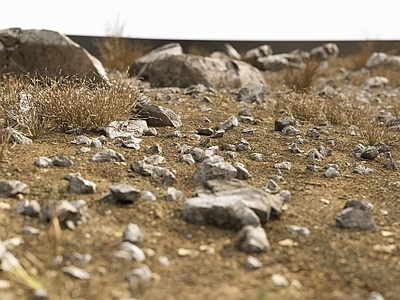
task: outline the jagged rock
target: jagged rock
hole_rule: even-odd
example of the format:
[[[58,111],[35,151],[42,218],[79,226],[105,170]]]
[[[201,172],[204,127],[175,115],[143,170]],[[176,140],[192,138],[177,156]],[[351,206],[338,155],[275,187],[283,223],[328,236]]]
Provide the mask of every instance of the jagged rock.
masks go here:
[[[236,147],[236,151],[247,151],[251,150],[251,148],[247,140],[246,140],[242,138],[241,138],[238,143]]]
[[[246,52],[243,60],[248,63],[254,66],[257,66],[257,62],[259,58],[266,57],[267,57],[273,54],[273,51],[270,45],[262,45],[256,48],[252,49],[251,49]]]
[[[45,76],[73,76],[84,77],[100,81],[108,80],[106,73],[100,61],[79,45],[65,35],[55,31],[47,30],[23,30],[20,28],[8,28],[10,29],[0,30],[0,57],[5,57],[0,73],[6,73],[11,72],[17,74],[22,74],[29,73],[34,74],[38,73]]]
[[[40,157],[39,157],[35,160],[34,165],[35,166],[41,168],[45,168],[54,166],[53,165],[53,160],[47,157],[42,156]]]
[[[372,170],[374,169],[369,168],[359,164],[359,165],[356,166],[353,170],[354,173],[363,174],[368,174],[374,171]]]
[[[78,135],[80,136],[76,136],[71,142],[73,144],[80,145],[84,144],[82,145],[91,145],[92,141],[92,139],[84,135]]]
[[[123,233],[122,240],[124,242],[129,242],[133,244],[138,244],[144,241],[144,235],[137,224],[130,223],[125,229]]]
[[[247,225],[242,228],[238,234],[237,239],[235,245],[238,250],[248,253],[259,252],[264,252],[270,247],[270,243],[264,230],[262,227],[256,227],[251,225]]]
[[[86,194],[93,193],[95,192],[97,188],[96,184],[91,181],[88,180],[83,178],[80,173],[70,173],[64,176],[65,180],[69,181],[68,190],[69,192],[79,194]]]
[[[175,127],[179,127],[182,125],[180,117],[174,112],[170,109],[158,105],[148,104],[140,104],[135,107],[135,111],[138,118],[145,119],[149,126],[157,127],[170,126]]]
[[[125,252],[128,253],[131,259],[137,262],[143,262],[146,258],[145,254],[144,253],[139,247],[132,243],[128,241],[122,243],[121,246],[120,250]]]
[[[165,197],[165,200],[169,202],[176,201],[184,198],[185,197],[183,192],[173,187],[169,187],[167,190]]]
[[[335,225],[342,228],[347,228],[367,230],[376,230],[376,227],[374,223],[370,218],[366,211],[357,207],[347,207],[342,210],[337,216],[335,220]]]
[[[291,67],[291,64],[287,58],[286,55],[282,54],[278,54],[276,55],[271,55],[266,57],[262,57],[258,58],[256,63],[256,67],[261,70],[266,71],[276,72],[281,70],[286,69]]]
[[[26,215],[32,217],[38,217],[40,213],[41,207],[40,209],[40,204],[35,200],[20,200],[22,201],[18,201],[18,202],[14,208],[15,211],[20,214]]]
[[[116,203],[129,204],[134,203],[139,197],[140,199],[141,194],[139,190],[132,186],[127,184],[116,184],[118,185],[113,185],[109,187],[110,191],[104,194],[99,200],[99,201],[107,203]]]
[[[338,169],[333,167],[329,167],[325,170],[324,175],[325,177],[330,178],[336,178],[340,177],[340,174],[338,170],[336,170]]]
[[[400,56],[385,54],[387,53],[378,52],[374,52],[371,56],[367,61],[365,65],[365,67],[370,69],[382,67],[386,68],[390,68],[396,70],[400,70]]]
[[[274,168],[277,169],[284,169],[290,171],[291,169],[291,163],[289,162],[280,162],[282,163],[278,163],[274,164]]]
[[[253,270],[261,268],[263,265],[256,257],[252,256],[248,255],[250,256],[247,256],[245,264],[245,268],[248,270]]]
[[[0,197],[5,197],[3,198],[9,197],[13,197],[17,195],[18,194],[25,194],[23,195],[29,194],[29,190],[28,186],[24,183],[20,181],[16,180],[0,180]]]
[[[214,87],[216,82],[221,83],[221,87],[226,88],[234,88],[243,87],[252,83],[260,83],[265,85],[265,80],[259,70],[243,61],[221,59],[208,57],[204,57],[190,54],[181,54],[183,55],[168,56],[154,61],[149,67],[149,81],[152,86],[174,86],[183,88],[198,84],[202,84],[208,87]]]
[[[151,51],[145,55],[135,60],[131,66],[128,73],[132,76],[147,78],[148,76],[148,68],[149,64],[150,64],[156,60],[163,58],[166,56],[177,55],[183,54],[183,49],[179,43],[169,43],[155,49]]]
[[[350,207],[362,209],[361,210],[367,211],[367,212],[373,209],[373,205],[370,203],[365,201],[354,199],[350,200],[348,200],[345,205],[343,209]]]
[[[142,120],[128,120],[124,121],[114,121],[109,124],[103,129],[107,137],[114,139],[118,137],[123,138],[127,138],[141,136],[145,131],[149,130],[146,121]]]
[[[224,161],[224,158],[220,156],[212,156],[203,160],[199,165],[195,171],[193,176],[194,180],[202,182],[207,180],[214,179],[226,179],[235,178],[237,174],[236,168],[229,163]]]
[[[365,148],[364,148],[361,153],[360,157],[366,159],[371,159],[371,160],[376,158],[379,154],[378,150],[373,146],[369,146]]]
[[[275,218],[279,218],[282,213],[283,198],[279,195],[273,195],[235,179],[229,180],[210,180],[205,182],[195,190],[194,197],[186,200],[183,204],[182,213],[182,217],[185,221],[196,224],[203,225],[208,224],[220,227],[238,230],[245,225],[252,225],[257,226],[260,224],[265,224],[271,217]]]
[[[310,57],[318,61],[324,61],[332,59],[337,58],[339,54],[339,50],[338,46],[334,43],[327,43],[323,45],[318,47],[313,48],[310,52]]]
[[[9,142],[15,142],[19,144],[25,144],[23,145],[32,144],[32,140],[29,138],[25,136],[20,132],[12,128],[7,127],[9,128],[0,129],[0,137],[2,137],[2,135],[8,135],[9,137]],[[0,46],[1,44],[1,38],[0,40]],[[0,33],[1,35],[1,30]],[[1,53],[1,48],[0,51]],[[1,74],[1,70],[0,72]]]
[[[242,163],[236,162],[233,166],[236,168],[237,172],[236,178],[242,180],[246,180],[251,178],[251,176],[248,170],[246,169],[244,164]]]
[[[74,229],[76,225],[86,223],[89,216],[87,204],[85,200],[80,199],[71,201],[64,200],[56,201],[50,204],[43,205],[41,210],[45,217],[49,220],[54,216],[57,216],[59,221],[61,225],[66,227],[70,229]]]
[[[148,281],[152,279],[152,273],[148,266],[147,265],[143,265],[142,267],[136,268],[129,272],[127,276],[127,280],[131,283],[137,283],[144,282]]]
[[[52,165],[58,167],[68,167],[72,166],[73,162],[67,157],[63,155],[59,155],[59,156],[54,157],[52,161]]]
[[[233,130],[239,125],[238,120],[236,116],[232,115],[219,126],[218,130],[228,131],[232,131]]]
[[[264,93],[263,91],[264,87],[263,85],[259,83],[254,83],[256,84],[250,84],[246,86],[239,90],[237,97],[237,100],[240,101],[252,103],[257,101],[260,102],[262,101],[264,97]]]
[[[103,149],[90,158],[90,161],[93,162],[120,162],[125,161],[125,157],[121,154],[112,149]]]
[[[281,131],[287,126],[292,125],[290,126],[294,126],[296,125],[296,121],[294,117],[292,116],[287,116],[285,117],[279,118],[275,120],[274,125],[274,130],[277,131]]]
[[[162,148],[159,144],[155,144],[155,145],[147,147],[146,147],[145,151],[150,154],[158,154],[162,153]]]
[[[124,140],[121,138],[116,138],[113,142],[113,144],[117,146],[122,147],[138,150],[140,149],[140,144],[142,141],[142,139],[137,138],[133,137],[127,138],[129,139]]]
[[[241,56],[237,50],[231,45],[228,43],[224,43],[223,48],[223,52],[229,57],[236,60],[241,60]]]

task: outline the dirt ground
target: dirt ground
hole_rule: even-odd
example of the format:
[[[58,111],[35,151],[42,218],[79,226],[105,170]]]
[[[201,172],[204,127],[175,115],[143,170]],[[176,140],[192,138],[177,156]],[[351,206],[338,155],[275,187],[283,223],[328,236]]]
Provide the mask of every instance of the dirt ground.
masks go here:
[[[246,182],[256,187],[263,187],[276,172],[273,164],[287,160],[293,165],[290,171],[282,171],[283,180],[277,182],[281,189],[289,190],[292,196],[280,220],[272,220],[264,225],[271,247],[264,253],[254,254],[263,264],[262,268],[248,271],[244,265],[247,255],[234,247],[237,232],[212,227],[189,224],[180,219],[183,200],[168,203],[164,197],[167,189],[159,180],[142,176],[130,170],[131,163],[148,155],[144,148],[159,143],[166,161],[163,166],[177,171],[175,187],[190,197],[198,184],[192,178],[196,166],[179,163],[177,148],[170,144],[176,142],[194,147],[199,146],[199,141],[188,138],[199,127],[216,127],[230,116],[239,114],[239,102],[227,100],[213,105],[202,103],[202,96],[196,99],[185,95],[174,94],[171,101],[153,101],[157,104],[173,109],[182,118],[181,137],[171,138],[166,136],[176,128],[157,128],[158,135],[143,137],[140,151],[117,147],[110,142],[107,146],[123,154],[127,160],[122,163],[94,163],[88,161],[96,150],[83,154],[76,153],[80,146],[72,144],[73,135],[54,132],[36,140],[30,145],[14,145],[5,160],[0,163],[0,179],[20,180],[30,186],[30,193],[25,199],[38,200],[40,204],[62,199],[83,199],[87,201],[91,218],[73,230],[63,229],[59,247],[49,236],[47,223],[39,218],[29,218],[18,214],[12,209],[19,199],[1,197],[0,202],[11,204],[11,210],[0,210],[0,238],[4,240],[21,236],[25,242],[11,251],[24,266],[31,268],[48,290],[52,299],[238,299],[355,299],[367,299],[370,291],[377,291],[387,299],[400,299],[400,254],[398,250],[400,234],[400,201],[396,198],[400,193],[399,172],[385,169],[388,158],[377,158],[369,162],[349,156],[355,145],[362,140],[360,136],[350,136],[346,125],[331,125],[323,128],[330,133],[315,139],[307,138],[308,143],[298,147],[306,152],[334,139],[333,155],[314,161],[319,170],[327,163],[338,164],[341,177],[337,179],[326,179],[322,173],[307,170],[308,161],[304,154],[293,154],[286,150],[293,138],[274,131],[274,120],[279,116],[271,109],[257,109],[256,105],[249,105],[255,117],[262,121],[257,125],[239,124],[238,128],[218,139],[212,139],[212,145],[237,144],[240,138],[245,138],[251,146],[251,151],[238,152],[238,157],[226,161],[244,163],[252,177]],[[140,285],[127,283],[127,272],[143,264],[113,257],[120,247],[122,232],[129,223],[136,223],[145,235],[145,241],[138,246],[148,255],[144,262],[153,273],[153,279]],[[376,224],[377,231],[366,231],[343,229],[334,226],[336,216],[350,199],[366,200],[374,205],[373,209],[369,214]],[[97,200],[115,183],[131,184],[141,190],[151,190],[157,197],[157,201],[137,201],[131,205],[106,205]],[[97,192],[87,195],[76,195],[67,192],[67,181],[62,179],[69,172],[80,172],[83,177],[97,184]],[[0,271],[0,278],[11,282],[11,289],[0,289],[0,299],[31,299],[32,291],[9,274]],[[73,264],[84,269],[92,277],[88,280],[79,280],[62,273],[60,267],[51,269],[49,265],[56,254],[63,257],[62,266]],[[39,169],[32,164],[40,156],[53,157],[57,155],[66,155],[74,161],[72,167]],[[305,226],[310,230],[310,235],[297,237],[287,231],[287,225]],[[272,274],[281,274],[295,284],[285,287],[276,286],[271,279]],[[73,260],[74,252],[88,253],[93,257],[89,264],[82,265]],[[364,175],[352,173],[358,163],[375,170],[370,174]],[[390,146],[393,160],[400,159],[399,143],[393,140]],[[27,225],[42,229],[38,235],[23,234],[21,229]],[[197,250],[193,256],[178,256],[178,248]],[[304,134],[308,128],[314,128],[317,124],[302,122],[297,128]],[[397,245],[397,251],[380,251],[376,245]],[[263,162],[255,162],[249,156],[255,152],[263,154]],[[163,266],[157,261],[160,256],[169,257],[170,266]],[[216,250],[213,254],[198,250],[204,244]],[[400,99],[383,97],[382,107]],[[201,112],[198,107],[201,103],[211,107],[211,112]],[[295,246],[283,246],[279,242],[288,239],[294,240]],[[247,126],[255,129],[254,134],[241,133]],[[94,133],[87,133],[91,138],[99,135]],[[212,123],[203,123],[206,116]],[[176,105],[176,97],[180,97],[180,104]],[[391,233],[387,237],[382,231]]]

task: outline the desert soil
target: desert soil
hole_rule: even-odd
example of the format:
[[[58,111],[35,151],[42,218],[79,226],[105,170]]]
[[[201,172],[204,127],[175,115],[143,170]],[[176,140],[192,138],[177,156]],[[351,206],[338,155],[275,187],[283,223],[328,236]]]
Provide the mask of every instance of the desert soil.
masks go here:
[[[85,199],[91,216],[87,223],[80,225],[74,230],[64,229],[58,248],[48,234],[48,225],[43,219],[25,217],[12,210],[19,199],[3,197],[0,201],[11,205],[11,210],[0,210],[0,238],[4,240],[21,236],[25,243],[10,250],[24,266],[31,267],[48,290],[52,299],[238,299],[367,299],[370,291],[377,291],[387,299],[400,299],[400,251],[379,251],[376,245],[400,245],[400,203],[397,197],[400,193],[398,172],[383,168],[389,159],[385,158],[363,161],[350,155],[355,145],[362,141],[362,137],[349,135],[347,125],[331,125],[323,128],[330,133],[315,139],[307,138],[308,144],[298,146],[306,152],[334,139],[333,155],[314,162],[320,170],[328,163],[338,164],[341,177],[336,179],[325,178],[321,172],[312,172],[306,168],[310,163],[304,154],[292,154],[286,148],[294,138],[274,131],[274,120],[281,115],[271,109],[249,105],[255,117],[262,121],[257,125],[239,124],[238,128],[218,139],[212,139],[212,145],[235,144],[244,137],[252,147],[250,151],[239,152],[237,157],[226,161],[244,163],[252,177],[246,182],[260,188],[266,185],[270,175],[276,175],[275,163],[289,160],[293,169],[282,171],[283,180],[277,182],[281,189],[289,190],[292,196],[280,220],[271,220],[263,226],[271,245],[266,252],[254,254],[263,264],[262,268],[248,271],[244,265],[247,255],[234,248],[236,232],[209,226],[198,226],[184,222],[181,218],[182,200],[167,202],[164,197],[167,189],[159,180],[142,176],[130,170],[130,163],[149,155],[144,149],[155,144],[161,145],[166,162],[162,166],[178,171],[174,187],[184,192],[188,199],[199,184],[192,179],[197,165],[182,164],[178,159],[179,154],[172,142],[197,147],[200,141],[188,138],[200,127],[216,127],[231,115],[237,115],[241,107],[234,97],[211,105],[211,112],[201,112],[198,107],[202,102],[202,94],[196,99],[182,94],[173,94],[172,100],[151,101],[175,111],[182,118],[181,137],[171,138],[166,136],[176,129],[171,127],[157,128],[157,136],[144,136],[139,150],[115,147],[110,140],[107,146],[123,154],[127,160],[122,163],[93,163],[88,160],[97,150],[82,154],[77,153],[79,146],[72,144],[73,135],[52,132],[36,140],[30,145],[13,145],[6,159],[0,162],[0,179],[20,180],[30,186],[30,194],[23,197],[44,204],[51,200],[66,200]],[[122,233],[129,223],[136,223],[145,234],[145,241],[138,246],[148,254],[145,263],[153,273],[153,279],[140,285],[127,283],[127,272],[143,264],[113,257],[120,247]],[[369,214],[376,224],[376,231],[342,229],[335,226],[335,218],[349,199],[365,200],[373,204],[373,209]],[[115,183],[127,183],[141,190],[151,190],[157,197],[156,202],[137,200],[133,205],[113,205],[100,203],[98,199]],[[67,192],[67,181],[62,179],[69,172],[80,172],[83,177],[96,183],[98,188],[94,194],[76,195]],[[32,291],[16,278],[0,271],[0,278],[11,282],[11,289],[0,290],[0,299],[31,299]],[[52,269],[48,266],[56,254],[63,257],[62,266],[73,264],[84,269],[92,277],[88,280],[79,280],[62,273],[59,268]],[[39,169],[32,164],[40,156],[52,157],[63,154],[73,160],[72,167]],[[310,235],[297,237],[287,231],[288,224],[308,227]],[[290,282],[301,283],[285,287],[276,286],[271,279],[272,274],[284,275]],[[72,259],[75,252],[88,253],[93,257],[89,264],[81,265]],[[358,163],[375,170],[370,174],[364,175],[352,173]],[[393,140],[390,145],[393,160],[400,157],[398,140]],[[22,228],[27,225],[42,229],[38,235],[22,234]],[[303,133],[317,125],[310,122],[302,122],[296,127]],[[178,248],[193,249],[193,256],[178,256]],[[381,95],[383,107],[399,100]],[[263,154],[263,162],[253,161],[249,155],[255,152]],[[170,266],[163,266],[157,261],[160,256],[169,257]],[[213,254],[198,250],[204,244],[216,250]],[[287,246],[278,243],[287,239],[293,240],[295,245]],[[241,133],[246,127],[254,127],[254,134]],[[99,133],[86,133],[91,137],[98,137]],[[207,117],[212,123],[203,123]],[[380,94],[378,88],[372,93]],[[387,237],[382,231],[391,233]]]

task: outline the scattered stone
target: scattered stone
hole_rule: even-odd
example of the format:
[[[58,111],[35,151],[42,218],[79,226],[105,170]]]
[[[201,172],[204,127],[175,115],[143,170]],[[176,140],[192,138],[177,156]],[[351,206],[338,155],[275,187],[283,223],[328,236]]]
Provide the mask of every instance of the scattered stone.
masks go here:
[[[183,192],[173,187],[169,187],[165,196],[166,201],[170,202],[180,200],[184,198],[185,196]]]
[[[330,178],[336,178],[340,177],[340,173],[339,172],[336,168],[332,167],[328,167],[323,174],[324,174],[325,177]]]
[[[375,291],[371,292],[370,292],[368,300],[385,300],[385,298],[379,293]]]
[[[293,241],[295,240],[289,239],[285,239],[280,241],[277,243],[281,246],[288,247],[294,247],[298,246],[298,242]]]
[[[251,176],[249,172],[245,167],[243,163],[237,162],[233,165],[236,168],[237,172],[236,178],[242,180],[246,180],[251,178]]]
[[[125,242],[129,242],[133,244],[138,244],[144,241],[144,235],[137,224],[130,223],[125,229],[122,236],[122,241]]]
[[[398,247],[397,246],[393,244],[389,245],[382,245],[378,244],[373,246],[373,250],[378,252],[385,253],[395,253],[399,251]]]
[[[152,192],[148,191],[142,191],[141,196],[141,200],[144,201],[156,201],[157,199],[156,197]]]
[[[198,127],[197,132],[200,135],[204,135],[209,136],[213,134],[214,132],[214,130],[210,128],[199,128]]]
[[[360,157],[365,159],[369,159],[371,160],[375,158],[379,155],[379,153],[376,147],[372,146],[369,146],[362,150]]]
[[[54,157],[52,161],[52,165],[58,167],[69,167],[73,164],[71,160],[68,157],[61,155],[59,156]]]
[[[275,169],[279,169],[280,170],[282,169],[289,170],[290,172],[291,168],[291,163],[289,162],[283,162],[279,163],[276,163],[274,166]]]
[[[289,225],[286,227],[289,232],[296,236],[300,236],[309,235],[310,233],[309,229],[305,227],[301,227],[296,225]]]
[[[90,277],[89,273],[88,273],[82,269],[72,265],[64,267],[62,269],[63,272],[68,274],[78,279],[84,280],[86,279],[90,279]]]
[[[5,134],[9,135],[9,142],[13,143],[14,142],[16,143],[25,145],[32,144],[32,140],[23,135],[22,133],[12,128],[8,127],[9,128],[1,129],[0,131],[0,135],[1,137],[4,133]]]
[[[40,230],[36,228],[29,226],[24,226],[22,229],[22,233],[27,234],[39,234]]]
[[[162,152],[162,148],[159,144],[155,144],[155,145],[148,147],[147,146],[145,151],[150,154],[161,154]]]
[[[324,155],[319,152],[316,148],[314,148],[310,149],[306,154],[306,157],[311,160],[320,159],[324,158]]]
[[[156,128],[152,127],[148,127],[150,128],[144,130],[143,132],[143,136],[157,136],[157,132]]]
[[[271,277],[272,282],[276,285],[279,286],[285,286],[283,287],[289,286],[289,281],[283,275],[277,274],[273,274]]]
[[[148,281],[152,279],[152,273],[148,266],[146,265],[141,266],[143,267],[136,268],[129,272],[127,276],[128,281],[131,283],[137,283],[144,282]]]
[[[158,263],[163,266],[166,267],[168,267],[170,264],[170,262],[168,258],[164,256],[160,256],[158,259]]]
[[[28,186],[24,183],[20,181],[16,180],[0,180],[0,197],[4,197],[5,198],[9,197],[13,197],[19,194],[23,194],[24,195],[29,194],[29,190]]]
[[[260,83],[254,83],[256,84],[251,84],[246,86],[239,90],[237,97],[237,100],[240,101],[251,103],[256,101],[260,102],[264,99],[264,94],[263,90],[264,86]]]
[[[263,189],[264,190],[268,192],[276,192],[280,190],[280,189],[279,185],[273,180],[271,178]]]
[[[124,121],[113,121],[103,129],[107,137],[111,139],[119,138],[128,138],[142,136],[144,132],[149,130],[146,121],[142,120],[128,120]]]
[[[92,139],[84,135],[78,135],[80,136],[76,136],[71,142],[72,144],[81,145],[91,145],[92,143]]]
[[[124,251],[124,252],[128,253],[131,259],[137,262],[143,262],[146,258],[145,254],[144,253],[139,247],[134,244],[130,242],[122,242],[121,246],[120,251]]]
[[[305,135],[308,137],[315,139],[318,139],[319,138],[319,134],[318,130],[317,130],[313,128],[314,129],[309,129],[307,130]]]
[[[301,131],[290,125],[289,125],[285,127],[281,130],[282,134],[289,136],[296,136],[301,134]]]
[[[199,255],[199,252],[196,250],[181,248],[179,248],[178,251],[178,255],[182,257],[188,256],[191,257],[195,257]]]
[[[257,227],[250,225],[246,225],[239,231],[235,245],[238,250],[248,253],[259,252],[265,252],[270,246],[267,236],[263,228],[258,226]]]
[[[40,213],[41,208],[39,203],[35,200],[20,200],[22,201],[18,201],[18,202],[14,208],[15,211],[20,214],[25,215],[32,217],[38,217]]]
[[[121,162],[125,161],[125,157],[121,154],[112,149],[104,149],[94,155],[90,160],[92,162]]]
[[[207,180],[214,179],[226,179],[235,178],[237,175],[237,169],[228,162],[224,162],[224,158],[220,156],[213,156],[205,159],[201,162],[195,171],[193,176],[194,180],[202,182]]]
[[[358,165],[353,169],[353,173],[364,174],[368,174],[374,171],[373,170],[373,169],[365,167],[365,166],[360,164]]]
[[[146,120],[148,126],[157,127],[162,127],[166,126],[179,127],[182,125],[180,117],[172,110],[161,106],[152,104],[140,103],[135,108],[135,112],[138,118]]]
[[[277,131],[282,131],[285,127],[290,126],[294,126],[296,125],[296,121],[294,117],[292,116],[289,116],[285,117],[276,119],[274,125],[274,130]]]
[[[262,162],[263,160],[263,155],[260,153],[252,153],[250,156],[250,158],[254,161],[258,162]]]
[[[119,138],[114,139],[113,143],[115,146],[138,150],[140,149],[140,144],[142,141],[142,139],[133,137],[130,137],[124,140],[124,139],[117,137]]]
[[[110,204],[120,203],[121,204],[131,204],[135,202],[136,200],[140,198],[141,194],[139,190],[132,186],[127,184],[116,184],[118,185],[113,185],[109,187],[110,191],[102,195],[99,201]]]
[[[245,262],[245,268],[248,270],[253,270],[261,268],[263,265],[256,257],[248,255]]]
[[[219,126],[218,130],[228,131],[232,131],[233,130],[239,125],[237,117],[233,115],[234,116],[231,116]]]
[[[245,139],[241,138],[238,143],[236,147],[236,151],[246,151],[251,150],[251,148],[249,144]]]
[[[346,201],[346,203],[343,209],[350,207],[357,208],[363,210],[367,212],[372,210],[373,208],[373,204],[365,201],[354,199]]]
[[[181,137],[182,134],[181,133],[179,130],[176,130],[172,132],[167,135],[167,137],[172,138],[176,138]]]
[[[335,221],[335,225],[342,228],[349,228],[365,230],[376,230],[376,227],[373,221],[371,220],[366,211],[359,208],[351,207],[347,207],[340,212],[337,216]]]
[[[194,160],[197,162],[202,158],[204,154],[204,150],[200,148],[196,147],[192,149],[189,152]]]
[[[49,158],[42,156],[36,159],[34,163],[34,166],[41,168],[45,168],[52,167],[53,165],[53,161]]]
[[[69,192],[79,194],[86,194],[93,193],[95,192],[97,188],[96,184],[91,181],[88,180],[83,178],[80,173],[70,173],[64,176],[65,180],[69,181],[68,190]]]
[[[92,256],[90,254],[86,253],[87,254],[83,254],[76,252],[73,255],[73,259],[82,264],[87,264],[91,262]]]
[[[183,163],[186,163],[190,165],[195,163],[196,162],[192,155],[193,154],[187,153],[189,154],[183,154],[179,156],[179,161]]]

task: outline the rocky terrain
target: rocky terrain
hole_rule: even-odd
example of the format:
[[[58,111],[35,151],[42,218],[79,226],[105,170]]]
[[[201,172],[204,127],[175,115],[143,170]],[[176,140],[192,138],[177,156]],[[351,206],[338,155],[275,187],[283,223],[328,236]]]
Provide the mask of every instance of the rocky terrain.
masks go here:
[[[0,299],[319,299],[398,299],[400,264],[399,224],[400,203],[398,119],[400,90],[395,80],[379,77],[369,69],[353,71],[326,62],[322,64],[308,92],[296,92],[286,86],[279,71],[265,71],[261,80],[267,83],[261,90],[251,84],[244,87],[207,87],[201,84],[188,87],[155,87],[145,80],[141,92],[149,99],[124,123],[114,123],[100,132],[71,133],[51,132],[28,143],[15,133],[0,164],[0,256],[3,262],[0,277]],[[378,119],[369,127],[362,119]],[[350,115],[344,102],[353,107]],[[327,102],[334,104],[327,111]]]

